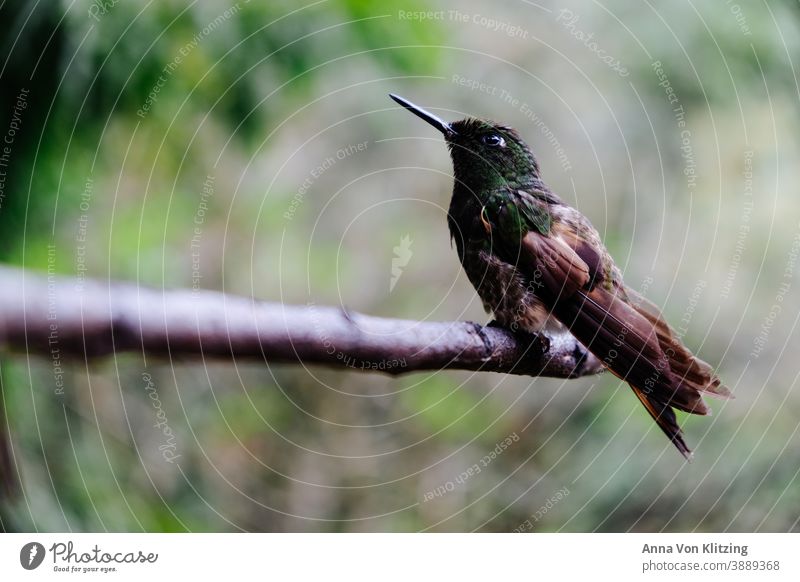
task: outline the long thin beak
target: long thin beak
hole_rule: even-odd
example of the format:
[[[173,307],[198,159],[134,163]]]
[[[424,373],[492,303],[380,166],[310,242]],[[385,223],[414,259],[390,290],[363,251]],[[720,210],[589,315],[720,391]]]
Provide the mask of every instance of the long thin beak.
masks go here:
[[[410,111],[414,114],[433,126],[440,131],[446,136],[451,135],[455,135],[456,133],[448,123],[424,109],[397,95],[389,93],[389,96],[395,101]]]

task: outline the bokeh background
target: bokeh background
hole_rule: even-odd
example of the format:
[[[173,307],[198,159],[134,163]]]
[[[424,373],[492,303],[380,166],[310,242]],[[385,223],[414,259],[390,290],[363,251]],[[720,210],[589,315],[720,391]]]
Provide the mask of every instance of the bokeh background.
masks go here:
[[[273,301],[338,305],[375,315],[424,320],[488,321],[450,246],[445,221],[453,171],[441,137],[386,98],[395,91],[451,120],[469,115],[493,118],[517,127],[538,155],[548,184],[595,223],[631,286],[659,304],[689,345],[716,368],[737,399],[712,402],[713,417],[681,417],[697,458],[690,465],[669,445],[625,385],[608,375],[568,381],[451,371],[400,376],[248,361],[157,360],[127,353],[92,362],[70,361],[60,396],[49,360],[16,352],[0,353],[3,415],[9,435],[18,493],[2,499],[2,528],[9,531],[797,531],[800,527],[800,409],[797,257],[800,247],[798,136],[800,13],[797,2],[528,2],[319,0],[315,2],[66,0],[48,2],[0,1],[0,137],[14,129],[0,205],[0,262],[32,270],[169,288],[209,288]],[[157,414],[163,413],[173,433],[178,463],[165,462]]]

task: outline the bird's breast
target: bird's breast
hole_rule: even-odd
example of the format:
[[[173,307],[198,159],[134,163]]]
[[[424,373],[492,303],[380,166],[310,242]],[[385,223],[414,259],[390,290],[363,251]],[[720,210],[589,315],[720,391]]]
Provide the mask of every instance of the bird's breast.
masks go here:
[[[535,294],[535,286],[519,273],[516,267],[504,261],[489,251],[477,246],[471,248],[468,244],[461,261],[469,280],[475,288],[487,312],[492,312],[499,323],[515,331],[522,330],[531,333],[539,332],[548,323],[549,313],[541,301]]]

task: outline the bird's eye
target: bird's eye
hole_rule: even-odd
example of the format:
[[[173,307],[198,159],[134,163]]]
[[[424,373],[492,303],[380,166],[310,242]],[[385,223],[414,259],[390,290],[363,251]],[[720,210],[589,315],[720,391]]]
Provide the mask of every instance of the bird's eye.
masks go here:
[[[482,137],[482,142],[486,145],[494,147],[505,147],[505,141],[501,135],[495,134],[487,134]]]

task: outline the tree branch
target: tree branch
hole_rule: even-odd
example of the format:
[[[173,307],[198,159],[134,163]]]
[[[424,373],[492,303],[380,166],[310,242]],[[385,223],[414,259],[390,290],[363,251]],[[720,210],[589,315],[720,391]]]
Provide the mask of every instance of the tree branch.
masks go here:
[[[330,307],[282,305],[205,290],[161,290],[124,283],[83,280],[0,267],[0,348],[61,358],[71,355],[91,358],[130,350],[158,356],[191,356],[265,359],[268,363],[298,362],[398,374],[416,371],[444,369],[474,370],[568,378],[601,372],[599,361],[570,335],[520,336],[498,327],[485,327],[469,322],[423,322],[372,317]]]

